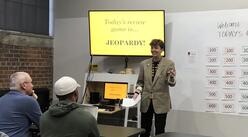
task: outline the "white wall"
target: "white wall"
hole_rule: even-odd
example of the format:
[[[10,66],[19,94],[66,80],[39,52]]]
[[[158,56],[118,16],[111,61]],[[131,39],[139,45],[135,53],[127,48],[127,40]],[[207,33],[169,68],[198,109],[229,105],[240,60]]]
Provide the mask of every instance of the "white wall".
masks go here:
[[[88,9],[164,9],[168,12],[204,11],[209,10],[233,9],[248,8],[248,0],[210,0],[206,1],[200,0],[150,0],[55,0],[55,27],[54,50],[54,80],[56,80],[63,75],[69,75],[73,77],[81,83],[83,83],[84,74],[87,70],[88,63],[90,59],[89,52],[88,24],[87,15]],[[167,131],[173,131],[198,134],[214,136],[215,137],[242,137],[247,136],[245,131],[248,121],[247,117],[224,115],[210,113],[179,111],[171,111],[169,114],[167,126]],[[124,57],[96,57],[93,62],[99,65],[99,70],[105,72],[111,69],[115,72],[118,72],[124,68]],[[138,63],[145,58],[140,58],[131,58],[129,62],[130,67],[134,67],[137,73]]]
[[[167,12],[175,12],[196,11],[214,10],[229,9],[238,9],[247,8],[248,6],[248,2],[245,0],[191,0],[55,0],[56,12],[56,17],[59,18],[72,18],[86,16],[89,9],[166,9]]]

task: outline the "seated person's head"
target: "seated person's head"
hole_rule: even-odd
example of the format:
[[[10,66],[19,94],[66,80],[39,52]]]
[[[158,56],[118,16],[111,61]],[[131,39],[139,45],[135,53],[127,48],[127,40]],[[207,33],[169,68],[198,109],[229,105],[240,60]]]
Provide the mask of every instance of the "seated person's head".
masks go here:
[[[17,72],[13,73],[10,77],[10,90],[15,90],[20,91],[28,95],[32,95],[33,93],[33,88],[32,79],[28,73],[24,72]]]
[[[81,86],[76,82],[76,80],[72,78],[67,76],[64,76],[62,77],[56,81],[54,85],[55,93],[58,98],[60,101],[63,100],[70,100],[76,102],[77,102],[78,98],[78,92],[77,88]]]

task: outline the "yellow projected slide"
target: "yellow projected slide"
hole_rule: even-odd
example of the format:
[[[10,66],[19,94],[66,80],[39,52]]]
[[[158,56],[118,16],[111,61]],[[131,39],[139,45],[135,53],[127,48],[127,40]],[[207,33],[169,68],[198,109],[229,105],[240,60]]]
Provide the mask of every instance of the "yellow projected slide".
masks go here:
[[[104,95],[104,99],[122,99],[126,97],[128,88],[128,84],[126,83],[105,83]]]
[[[164,10],[157,10],[153,11],[149,10],[142,11],[136,10],[138,11],[99,11],[89,11],[90,43],[90,47],[91,55],[107,55],[138,56],[151,56],[150,47],[149,43],[153,39],[159,39],[164,40],[165,36],[164,19]]]

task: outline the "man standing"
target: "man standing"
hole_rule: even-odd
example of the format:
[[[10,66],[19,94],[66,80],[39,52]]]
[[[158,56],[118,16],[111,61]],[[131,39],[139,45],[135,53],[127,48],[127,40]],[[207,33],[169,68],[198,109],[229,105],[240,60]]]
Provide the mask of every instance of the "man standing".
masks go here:
[[[37,124],[35,125],[39,126],[39,120],[41,115],[41,111],[38,102],[36,101],[37,97],[38,96],[34,93],[33,88],[32,80],[29,74],[25,72],[15,72],[17,73],[13,73],[10,77],[10,91],[6,94],[0,98],[0,131],[6,134],[11,137],[28,137],[29,133],[29,129],[32,123]]]
[[[144,134],[141,134],[141,137],[149,137],[151,129],[152,124],[153,114],[155,117],[155,135],[159,134],[164,133],[166,123],[167,113],[171,107],[171,103],[169,91],[169,86],[175,86],[176,83],[175,78],[176,73],[175,69],[174,64],[171,60],[162,57],[161,54],[164,51],[165,45],[163,41],[159,39],[153,39],[150,44],[151,48],[152,58],[142,61],[140,65],[140,72],[138,77],[137,86],[135,91],[134,98],[136,98],[138,94],[141,94],[141,127],[146,130]]]
[[[99,131],[98,131],[96,119],[88,112],[83,109],[80,105],[76,103],[78,99],[78,92],[77,88],[81,86],[72,78],[67,76],[64,76],[55,82],[54,89],[54,91],[59,100],[58,104],[53,105],[42,115],[40,125],[40,129],[41,137],[99,137]]]

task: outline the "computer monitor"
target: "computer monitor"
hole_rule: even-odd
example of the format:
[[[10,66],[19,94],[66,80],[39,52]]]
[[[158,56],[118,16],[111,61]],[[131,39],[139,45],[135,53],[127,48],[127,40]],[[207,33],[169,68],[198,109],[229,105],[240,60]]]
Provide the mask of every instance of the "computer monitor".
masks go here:
[[[104,85],[104,99],[108,99],[113,100],[122,99],[126,97],[127,95],[128,87],[128,83],[122,82],[105,82]]]

